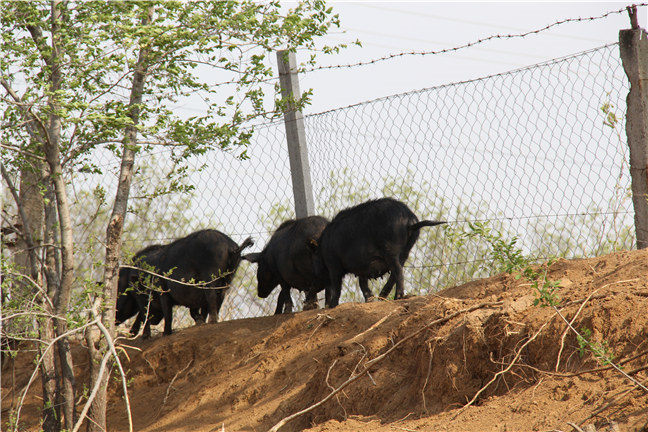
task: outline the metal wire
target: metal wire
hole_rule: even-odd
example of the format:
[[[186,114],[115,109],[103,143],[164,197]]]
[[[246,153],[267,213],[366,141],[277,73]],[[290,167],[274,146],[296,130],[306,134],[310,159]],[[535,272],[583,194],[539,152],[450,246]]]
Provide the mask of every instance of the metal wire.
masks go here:
[[[308,68],[303,67],[299,69],[299,73],[309,73],[323,70],[355,68],[384,62],[404,57],[413,56],[431,56],[440,54],[451,53],[476,46],[494,40],[520,39],[532,35],[538,34],[559,26],[570,23],[589,22],[601,20],[613,15],[621,14],[633,8],[648,6],[648,3],[636,3],[619,9],[609,11],[600,15],[587,17],[569,18],[557,21],[540,28],[524,32],[503,34],[505,33],[495,34],[458,46],[437,50],[400,52],[369,60],[345,64],[329,65],[319,66]],[[232,80],[213,84],[210,87],[216,87],[237,84],[237,80]],[[259,82],[264,83],[279,80],[278,75],[260,80]],[[559,58],[553,61],[560,61]]]
[[[648,3],[638,3],[615,10],[609,11],[597,16],[572,18],[563,19],[552,23],[540,28],[524,32],[504,34],[496,34],[461,45],[450,48],[435,50],[419,51],[401,52],[370,60],[340,65],[335,65],[321,66],[305,69],[302,72],[306,73],[321,70],[350,68],[369,65],[391,60],[407,56],[425,56],[456,52],[468,48],[493,40],[517,39],[544,32],[555,27],[569,23],[597,21],[608,17],[609,16],[623,13],[634,7],[646,7]]]

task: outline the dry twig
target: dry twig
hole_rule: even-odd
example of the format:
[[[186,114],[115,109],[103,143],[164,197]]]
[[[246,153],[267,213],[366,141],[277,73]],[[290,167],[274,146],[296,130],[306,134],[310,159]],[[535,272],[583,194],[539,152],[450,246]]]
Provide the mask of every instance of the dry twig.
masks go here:
[[[74,427],[72,432],[78,432],[78,431],[87,415],[87,413],[95,397],[98,392],[106,368],[107,362],[111,355],[111,352],[106,352],[103,357],[102,360],[95,384],[84,406]]]
[[[60,340],[72,334],[80,331],[86,328],[96,324],[95,320],[80,327],[68,331],[51,340],[48,345],[45,349],[36,363],[35,367],[31,376],[28,382],[24,388],[17,408],[15,424],[14,425],[14,431],[17,432],[19,423],[21,409],[22,409],[28,391],[31,385],[35,379],[39,369],[40,365],[44,358],[46,353]]]
[[[424,411],[427,413],[426,399],[425,394],[425,390],[431,373],[433,357],[434,348],[432,347],[431,340],[427,342],[428,348],[428,350],[430,355],[429,359],[428,370],[424,384],[421,391]],[[436,341],[435,343],[435,348],[436,346]]]
[[[353,338],[349,339],[349,342],[352,342],[360,338],[369,332],[373,330],[383,323],[384,322],[400,308],[396,308],[389,313],[371,326],[369,328],[353,337]]]
[[[190,367],[194,360],[193,357],[184,368],[176,373],[169,384],[167,388],[165,396],[161,405],[155,418],[158,418],[162,411],[167,401],[170,394],[171,389],[176,379],[185,371]]]
[[[587,303],[592,297],[596,292],[607,286],[607,285],[594,290],[586,299],[582,302],[579,308],[572,318],[569,324],[571,327]],[[566,336],[569,330],[568,326],[563,332],[561,338],[560,348],[557,357],[555,368],[555,372],[558,372],[560,364],[562,352],[564,348],[564,344]]]
[[[319,323],[309,336],[305,344],[306,347],[309,343],[312,337],[316,332],[319,328],[320,328],[325,324],[333,320],[333,318],[329,315],[321,313],[322,314],[318,313],[316,317],[317,320],[320,321]],[[319,320],[323,317],[325,319]]]
[[[611,401],[594,411],[592,414],[582,421],[580,423],[581,425],[587,421],[597,416],[601,413],[606,410],[610,407],[619,402],[619,400],[626,396],[629,393],[636,389],[636,387],[632,387],[625,390],[617,395],[613,397]]]
[[[95,319],[92,323],[96,324],[106,340],[109,350],[104,354],[93,390],[85,404],[72,432],[77,432],[80,428],[84,420],[87,416],[87,413],[101,385],[103,376],[105,372],[107,362],[112,354],[121,376],[122,385],[126,407],[129,426],[129,432],[133,431],[132,415],[128,393],[126,375],[122,366],[113,341],[108,331],[97,314],[98,304],[96,300],[91,312]]]

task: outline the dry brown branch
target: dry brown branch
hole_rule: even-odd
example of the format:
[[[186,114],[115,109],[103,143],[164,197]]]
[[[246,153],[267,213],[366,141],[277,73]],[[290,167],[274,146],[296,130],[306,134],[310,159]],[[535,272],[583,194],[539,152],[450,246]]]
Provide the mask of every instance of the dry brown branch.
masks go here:
[[[126,375],[122,366],[113,341],[108,331],[99,318],[97,311],[99,305],[97,299],[90,312],[95,319],[91,324],[96,324],[100,331],[103,335],[109,347],[109,351],[104,354],[93,389],[77,420],[72,432],[77,432],[86,418],[91,421],[91,417],[87,417],[87,413],[91,406],[93,401],[101,386],[103,376],[105,372],[107,361],[112,355],[119,370],[121,377],[129,425],[129,432],[133,432],[132,417],[128,393]]]
[[[148,365],[156,377],[159,384],[160,383],[162,382],[162,379],[158,374],[156,370],[149,360],[144,353],[143,355],[142,353],[142,357],[144,360]]]
[[[428,350],[430,355],[428,367],[428,370],[424,384],[421,391],[424,411],[427,413],[427,408],[426,404],[425,391],[431,373],[433,356],[434,348],[432,348],[431,340],[429,340],[427,344],[428,346]],[[436,346],[436,341],[435,343],[435,348]]]
[[[580,427],[573,423],[569,422],[566,423],[573,428],[575,432],[584,432]]]
[[[384,359],[401,345],[405,342],[417,336],[431,327],[440,324],[444,323],[458,316],[472,311],[489,307],[501,306],[503,303],[501,300],[494,302],[486,302],[467,308],[458,311],[441,318],[432,321],[399,341],[382,354],[368,361],[362,369],[348,379],[325,397],[318,402],[300,411],[282,419],[269,430],[269,432],[276,432],[284,425],[290,421],[317,408],[325,403],[341,391],[364,375],[370,368]]]
[[[326,385],[332,390],[334,390],[336,389],[329,384],[329,379],[330,373],[333,368],[339,359],[335,359],[334,361],[329,368],[326,375],[325,380]]]
[[[180,375],[190,367],[194,360],[193,357],[184,368],[176,373],[170,382],[165,394],[165,396],[161,405],[155,418],[159,417],[167,401],[170,394],[170,392],[175,381]]]
[[[362,337],[363,336],[367,333],[373,330],[383,323],[384,322],[392,315],[398,310],[402,308],[397,308],[393,310],[388,314],[375,323],[367,329],[361,333],[358,334],[352,338],[347,341],[352,342],[357,339]]]
[[[339,359],[335,359],[335,360],[331,365],[328,370],[325,378],[325,382],[328,387],[332,390],[336,390],[335,389],[329,382],[330,374],[335,365]],[[336,395],[336,400],[338,404],[342,409],[344,411],[345,419],[348,417],[347,414],[346,410],[342,404],[339,398],[339,395]]]
[[[555,375],[567,377],[574,377],[585,374],[590,373],[595,373],[604,371],[609,370],[614,367],[610,365],[611,366],[606,366],[587,370],[579,372],[564,374],[555,374]],[[648,354],[648,350],[639,353],[629,358],[619,362],[618,364],[621,365],[625,364]],[[642,367],[629,372],[627,373],[631,375],[645,369],[645,367]]]
[[[311,333],[308,338],[305,344],[306,347],[309,343],[312,337],[320,327],[326,323],[327,323],[333,320],[334,319],[330,316],[326,314],[320,313],[318,313],[316,317],[317,320],[320,320],[320,318],[324,317],[326,319],[321,320],[320,322],[316,327]]]
[[[125,373],[122,366],[113,341],[110,334],[99,318],[95,309],[93,309],[92,314],[96,321],[98,327],[104,336],[105,339],[114,358],[120,373],[122,382],[122,385],[128,418],[129,424],[129,432],[133,432],[132,415],[128,393],[126,374]],[[98,379],[99,383],[102,380]]]
[[[101,380],[105,371],[108,360],[112,354],[110,352],[106,352],[103,357],[100,366],[96,381],[94,386],[82,410],[72,431],[73,432],[78,432],[78,431],[87,415],[87,413],[98,391],[101,384]]]
[[[595,417],[615,404],[619,402],[619,400],[626,396],[629,393],[636,389],[636,387],[632,387],[627,389],[619,394],[612,398],[612,400],[596,410],[589,416],[580,422],[581,425],[587,421]]]

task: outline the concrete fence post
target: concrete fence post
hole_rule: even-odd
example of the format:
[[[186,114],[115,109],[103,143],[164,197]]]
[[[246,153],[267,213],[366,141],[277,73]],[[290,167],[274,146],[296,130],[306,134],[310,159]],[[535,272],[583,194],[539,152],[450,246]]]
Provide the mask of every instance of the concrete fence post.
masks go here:
[[[627,97],[626,132],[630,156],[630,167],[632,196],[635,215],[635,225],[637,244],[638,249],[648,248],[648,45],[647,34],[638,26],[636,16],[631,13],[632,29],[619,31],[619,38],[620,52],[624,69],[630,83],[630,90]]]
[[[297,72],[297,65],[295,53],[285,50],[277,51],[277,57],[282,97],[290,101],[284,113],[284,117],[293,189],[296,218],[301,218],[314,214],[314,204],[306,139],[303,115],[295,106],[294,100],[299,99],[301,95]]]

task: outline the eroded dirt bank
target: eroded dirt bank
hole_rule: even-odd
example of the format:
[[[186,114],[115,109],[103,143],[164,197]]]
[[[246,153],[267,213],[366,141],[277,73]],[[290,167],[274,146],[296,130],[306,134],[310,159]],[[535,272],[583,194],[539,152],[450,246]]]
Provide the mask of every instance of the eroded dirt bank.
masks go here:
[[[331,310],[308,311],[284,316],[239,320],[184,329],[171,336],[127,343],[124,361],[128,374],[135,431],[222,431],[266,431],[284,417],[318,402],[367,362],[435,320],[484,303],[494,303],[434,325],[406,341],[327,403],[287,424],[282,430],[341,431],[371,430],[382,431],[414,430],[477,431],[492,430],[513,431],[572,430],[568,423],[592,424],[602,431],[615,421],[623,432],[648,428],[648,397],[616,370],[590,371],[601,367],[588,349],[582,350],[574,333],[566,332],[557,373],[556,366],[566,325],[553,309],[533,305],[535,296],[529,282],[506,274],[458,286],[430,296],[366,304],[348,303]],[[623,363],[648,349],[648,251],[630,251],[584,260],[560,260],[549,268],[548,279],[561,281],[559,293],[562,314],[579,330],[588,329],[592,343],[607,347],[624,370],[643,383],[647,383],[648,354]],[[2,372],[3,412],[16,400],[10,388],[22,388],[28,379],[32,363],[25,352]],[[110,391],[109,430],[128,430],[120,384],[115,380]],[[22,416],[32,428],[37,428],[36,398],[41,384],[37,383]],[[77,368],[84,370],[83,350],[77,349]],[[471,407],[462,407],[479,393]]]

